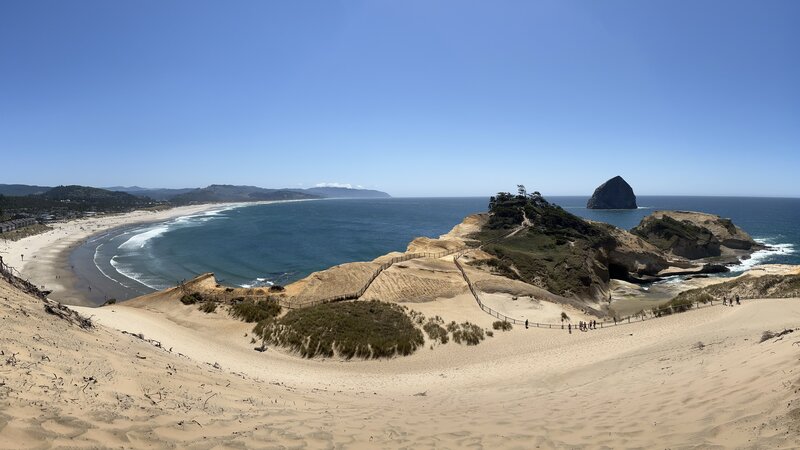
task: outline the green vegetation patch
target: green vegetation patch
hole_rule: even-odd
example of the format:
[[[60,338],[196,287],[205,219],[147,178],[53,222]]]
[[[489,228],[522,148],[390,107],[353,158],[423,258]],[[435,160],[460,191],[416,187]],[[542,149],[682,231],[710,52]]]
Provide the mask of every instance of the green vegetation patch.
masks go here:
[[[279,315],[281,311],[281,307],[277,301],[269,299],[265,300],[259,300],[245,299],[240,297],[233,300],[234,304],[229,308],[229,314],[233,317],[248,323],[260,322],[265,320],[272,319]]]
[[[401,306],[374,300],[330,303],[290,311],[284,316],[275,320],[268,319],[259,322],[254,329],[254,333],[263,339],[265,343],[289,348],[308,358],[319,356],[330,357],[337,355],[347,359],[356,358],[370,359],[392,357],[396,355],[409,355],[425,343],[422,332],[417,328]]]
[[[180,300],[184,305],[191,305],[205,301],[204,297],[199,292],[195,292],[183,295]]]
[[[428,322],[423,325],[423,329],[431,340],[440,342],[441,344],[445,344],[449,342],[448,331],[437,321],[431,318]]]
[[[42,224],[34,224],[28,226],[3,233],[0,233],[0,239],[3,239],[13,241],[17,241],[23,238],[39,234],[45,233],[53,229],[52,227]]]
[[[641,224],[631,230],[632,233],[643,238],[662,250],[671,251],[677,255],[693,259],[709,256],[717,256],[721,254],[720,242],[709,230],[696,225],[688,221],[680,221],[668,216],[664,216],[659,219],[644,220]]]
[[[714,301],[722,302],[723,296],[731,300],[737,295],[741,298],[789,298],[800,297],[800,275],[767,275],[755,277],[747,275],[730,281],[682,292],[668,302],[659,307],[653,309],[653,313],[658,316],[687,311],[700,302],[704,304]]]
[[[513,326],[510,322],[497,320],[492,325],[492,326],[494,330],[508,331],[512,329],[514,327]]]
[[[207,314],[215,312],[217,307],[217,303],[211,300],[204,301],[197,309]]]
[[[489,201],[490,218],[486,228],[471,236],[484,244],[483,250],[497,258],[486,262],[498,275],[536,285],[556,294],[566,296],[590,296],[592,284],[608,280],[608,268],[594,262],[603,258],[600,252],[614,247],[617,242],[606,228],[586,221],[565,211],[561,207],[549,203],[537,193],[524,196],[499,193]],[[526,217],[531,226],[510,237],[504,237],[512,226],[521,224]]]
[[[459,344],[473,345],[477,345],[486,338],[484,331],[480,326],[467,322],[460,324],[456,324],[455,322],[451,322],[446,329],[452,333],[454,341]]]
[[[742,298],[785,298],[800,297],[800,275],[767,275],[755,277],[748,275],[730,281],[682,292],[672,300],[686,300],[692,302],[706,303],[712,300],[722,301],[723,297],[731,298],[738,294]]]

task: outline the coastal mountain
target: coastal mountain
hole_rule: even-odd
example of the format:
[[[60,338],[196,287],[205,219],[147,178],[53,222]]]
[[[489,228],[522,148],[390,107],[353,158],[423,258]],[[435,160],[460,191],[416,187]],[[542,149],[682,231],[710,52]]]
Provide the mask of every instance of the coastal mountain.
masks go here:
[[[82,205],[90,208],[103,209],[121,209],[145,206],[151,204],[152,200],[148,198],[135,196],[124,192],[118,192],[97,188],[75,185],[61,186],[56,187],[36,196],[44,199],[61,203],[72,203]]]
[[[96,189],[113,192],[121,192],[162,202],[168,202],[181,205],[191,203],[214,202],[240,202],[270,200],[282,200],[324,198],[391,198],[388,193],[376,190],[339,187],[316,187],[304,189],[299,188],[293,189],[286,188],[274,189],[251,186],[219,185],[212,185],[202,188],[148,188],[137,186],[116,186]],[[43,194],[52,189],[52,187],[17,184],[0,184],[0,195],[11,197],[20,197]]]
[[[107,190],[125,192],[134,195],[147,197],[157,201],[168,201],[175,196],[187,193],[196,190],[196,188],[178,188],[174,189],[162,188],[146,188],[135,186],[126,187],[124,186],[116,186],[114,187],[106,187]]]
[[[9,196],[23,196],[41,194],[52,188],[51,187],[19,184],[0,184],[0,195]]]
[[[0,196],[0,209],[28,215],[45,215],[55,218],[73,217],[88,212],[118,212],[139,208],[153,206],[154,202],[150,198],[136,196],[123,192],[117,192],[85,186],[71,185],[50,188],[41,193],[18,196]]]
[[[325,198],[388,198],[392,197],[388,193],[376,190],[347,188],[343,187],[315,187],[305,189],[302,191]]]
[[[636,197],[630,185],[620,176],[616,176],[599,186],[588,201],[587,206],[588,209],[637,209]]]
[[[198,203],[229,202],[240,202],[284,200],[315,199],[322,197],[315,195],[303,192],[285,189],[266,189],[253,186],[215,185],[211,185],[205,188],[195,189],[185,193],[177,195],[169,199],[170,202],[179,205]]]

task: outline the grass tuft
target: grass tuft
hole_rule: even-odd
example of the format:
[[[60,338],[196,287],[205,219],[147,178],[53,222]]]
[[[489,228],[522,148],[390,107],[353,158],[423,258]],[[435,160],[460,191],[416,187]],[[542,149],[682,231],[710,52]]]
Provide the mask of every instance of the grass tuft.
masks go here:
[[[506,321],[495,321],[492,326],[494,330],[508,331],[512,329],[513,327],[511,323]]]
[[[197,309],[207,314],[215,312],[217,307],[217,303],[211,300],[204,301]]]
[[[458,327],[453,333],[453,339],[456,343],[470,345],[477,345],[485,339],[484,330],[480,327],[469,322],[464,322],[458,326]]]
[[[180,300],[184,305],[192,305],[204,301],[203,296],[197,292],[193,292],[195,293],[187,294],[183,295]]]

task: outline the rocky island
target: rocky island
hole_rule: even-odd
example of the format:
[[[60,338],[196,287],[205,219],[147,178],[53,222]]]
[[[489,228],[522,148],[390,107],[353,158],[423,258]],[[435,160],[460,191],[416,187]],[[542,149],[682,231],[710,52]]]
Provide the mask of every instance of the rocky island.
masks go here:
[[[592,196],[587,203],[587,209],[637,209],[636,197],[631,186],[620,176],[616,176],[598,187],[594,192]]]

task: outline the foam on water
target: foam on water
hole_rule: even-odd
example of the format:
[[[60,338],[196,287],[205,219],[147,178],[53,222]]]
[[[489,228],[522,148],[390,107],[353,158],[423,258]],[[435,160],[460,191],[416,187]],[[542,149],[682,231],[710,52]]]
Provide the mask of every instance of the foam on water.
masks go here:
[[[754,252],[749,259],[741,260],[739,264],[733,266],[729,266],[730,272],[743,272],[749,270],[758,265],[769,263],[769,260],[777,256],[794,254],[796,250],[794,244],[788,243],[770,243],[771,239],[753,239],[760,243],[768,246],[768,248]]]
[[[117,256],[111,257],[110,263],[118,273],[153,290],[158,290],[166,288],[168,286],[161,286],[151,282],[150,280],[145,279],[144,275],[131,269],[130,265],[123,264],[117,261]]]
[[[154,280],[150,280],[143,274],[133,269],[134,265],[123,263],[121,259],[133,256],[139,256],[147,252],[147,246],[155,239],[162,237],[171,231],[181,228],[200,226],[205,223],[213,220],[228,219],[222,213],[243,206],[239,204],[233,204],[196,214],[179,217],[164,223],[155,225],[132,232],[133,235],[117,247],[117,253],[111,258],[109,262],[116,272],[125,277],[152,289],[162,289],[166,287]],[[107,274],[97,262],[97,250],[95,256],[95,264],[100,272],[108,278],[125,285]]]

